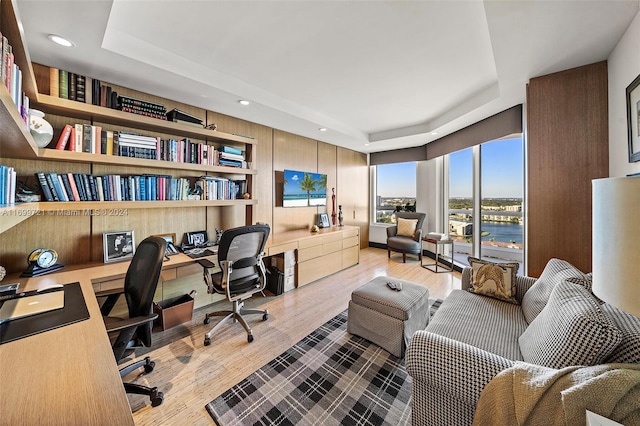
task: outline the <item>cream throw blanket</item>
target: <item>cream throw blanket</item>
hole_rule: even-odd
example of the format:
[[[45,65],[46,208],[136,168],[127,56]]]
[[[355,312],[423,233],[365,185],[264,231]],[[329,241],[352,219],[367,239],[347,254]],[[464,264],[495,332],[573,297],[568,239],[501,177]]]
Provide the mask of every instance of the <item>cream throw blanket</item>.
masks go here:
[[[474,418],[473,425],[565,425],[569,426],[586,424],[586,409],[616,421],[626,426],[640,425],[640,364],[605,364],[587,367],[569,367],[559,370],[521,362],[517,362],[514,366],[501,372],[490,381],[481,393]]]

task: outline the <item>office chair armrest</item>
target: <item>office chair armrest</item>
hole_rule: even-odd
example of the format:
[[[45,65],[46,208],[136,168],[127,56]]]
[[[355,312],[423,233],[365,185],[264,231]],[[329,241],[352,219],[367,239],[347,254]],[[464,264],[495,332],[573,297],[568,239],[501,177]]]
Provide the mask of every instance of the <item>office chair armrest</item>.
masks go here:
[[[108,316],[113,308],[117,302],[121,294],[124,294],[124,288],[117,288],[104,291],[100,291],[96,296],[97,298],[102,297],[106,297],[105,302],[100,306],[102,316]]]
[[[111,323],[107,328],[107,332],[113,332],[122,330],[128,328],[141,325],[152,321],[156,319],[158,316],[158,314],[152,314],[130,318],[123,319],[119,321]]]

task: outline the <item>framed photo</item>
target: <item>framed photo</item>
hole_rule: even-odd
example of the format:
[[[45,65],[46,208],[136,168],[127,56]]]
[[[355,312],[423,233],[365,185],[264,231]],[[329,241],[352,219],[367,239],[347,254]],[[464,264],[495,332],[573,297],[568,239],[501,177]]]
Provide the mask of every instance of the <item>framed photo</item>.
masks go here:
[[[166,240],[167,242],[175,245],[176,243],[176,234],[174,233],[169,233],[167,234],[158,234],[154,235],[154,236],[162,238]]]
[[[330,223],[328,214],[326,213],[321,213],[319,216],[319,227],[322,228],[326,228],[330,227]]]
[[[627,122],[628,130],[629,162],[635,162],[640,161],[640,75],[638,75],[630,85],[626,89]]]
[[[122,231],[106,233],[103,233],[104,263],[107,263],[127,260],[133,258],[135,251],[135,246],[134,231],[130,230],[131,231]]]

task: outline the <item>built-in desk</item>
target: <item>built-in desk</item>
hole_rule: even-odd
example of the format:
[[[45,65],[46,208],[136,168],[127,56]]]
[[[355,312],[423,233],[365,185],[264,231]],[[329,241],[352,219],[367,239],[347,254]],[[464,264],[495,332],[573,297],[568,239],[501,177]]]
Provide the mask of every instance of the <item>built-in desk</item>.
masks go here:
[[[20,291],[29,291],[55,284],[80,283],[90,316],[87,320],[0,345],[0,424],[14,425],[23,424],[92,425],[96,424],[123,425],[134,425],[132,414],[94,292],[104,291],[123,281],[129,262],[107,264],[99,263],[69,267],[47,275],[32,278],[6,277],[3,283],[20,282]],[[177,254],[163,264],[163,274],[170,279],[186,272],[194,273],[194,260],[183,254]],[[199,265],[195,265],[199,273],[203,270]]]
[[[359,263],[359,226],[344,226],[321,229],[317,232],[313,233],[307,230],[296,230],[278,233],[270,236],[265,249],[267,255],[271,256],[294,250],[297,258],[297,271],[296,286],[299,287]]]

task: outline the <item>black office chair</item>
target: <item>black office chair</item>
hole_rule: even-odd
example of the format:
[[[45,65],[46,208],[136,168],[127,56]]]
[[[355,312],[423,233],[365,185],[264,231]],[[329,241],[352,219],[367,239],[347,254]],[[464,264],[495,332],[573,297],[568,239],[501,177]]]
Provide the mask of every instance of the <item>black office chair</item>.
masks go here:
[[[101,309],[104,321],[112,343],[112,347],[116,362],[120,363],[123,358],[133,353],[135,349],[144,346],[149,347],[151,343],[151,336],[153,321],[158,315],[153,313],[152,308],[153,299],[159,279],[165,252],[166,242],[163,238],[155,237],[148,237],[140,243],[131,262],[126,275],[124,289],[113,293],[109,294]],[[153,407],[160,405],[163,401],[163,393],[158,391],[156,387],[148,387],[131,383],[123,383],[127,393],[140,394],[149,396]],[[156,364],[147,356],[145,359],[138,361],[120,369],[120,376],[124,377],[138,368],[143,367],[146,374],[152,372]],[[108,316],[121,294],[124,294],[128,307],[129,315],[126,319]]]
[[[244,301],[254,294],[264,290],[266,283],[266,273],[263,261],[265,245],[271,231],[268,225],[249,225],[226,230],[222,235],[218,250],[218,260],[221,271],[213,274],[215,264],[205,259],[198,261],[204,268],[204,279],[207,285],[209,294],[225,294],[228,300],[233,303],[233,309],[229,310],[207,313],[203,323],[208,325],[212,316],[225,316],[205,335],[204,346],[211,344],[211,335],[223,325],[228,319],[238,320],[248,334],[248,342],[253,342],[253,333],[242,314],[262,314],[265,321],[268,317],[268,310],[250,309],[244,309]]]

